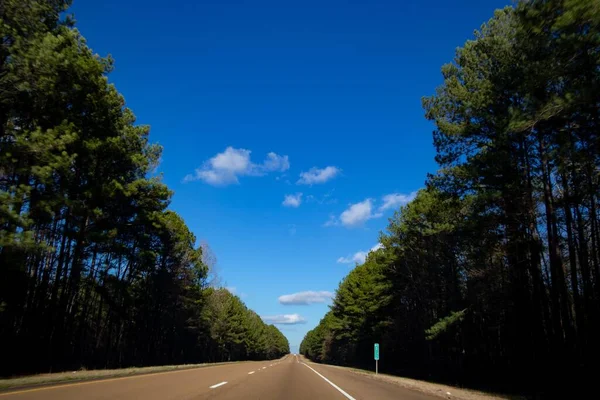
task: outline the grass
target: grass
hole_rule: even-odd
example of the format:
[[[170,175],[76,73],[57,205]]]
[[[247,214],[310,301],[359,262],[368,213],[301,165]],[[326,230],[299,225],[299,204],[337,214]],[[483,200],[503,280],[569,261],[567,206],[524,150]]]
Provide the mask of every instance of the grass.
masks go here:
[[[222,363],[188,364],[180,365],[155,366],[147,367],[136,367],[120,369],[92,370],[70,371],[57,373],[53,373],[34,375],[3,379],[0,379],[0,390],[4,390],[62,383],[105,379],[109,378],[122,377],[181,370],[228,364],[224,362]]]

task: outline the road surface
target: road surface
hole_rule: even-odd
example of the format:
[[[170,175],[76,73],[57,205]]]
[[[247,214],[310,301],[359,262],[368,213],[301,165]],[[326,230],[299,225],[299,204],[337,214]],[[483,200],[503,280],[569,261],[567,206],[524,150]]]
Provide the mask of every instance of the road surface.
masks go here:
[[[227,400],[241,399],[280,400],[357,400],[366,399],[389,400],[433,400],[438,398],[402,388],[393,384],[377,380],[345,370],[311,363],[305,363],[300,357],[289,355],[279,361],[247,362],[168,372],[84,382],[62,384],[0,393],[0,400],[72,400],[79,399],[94,400],[117,399],[172,400],[199,400],[204,399]]]

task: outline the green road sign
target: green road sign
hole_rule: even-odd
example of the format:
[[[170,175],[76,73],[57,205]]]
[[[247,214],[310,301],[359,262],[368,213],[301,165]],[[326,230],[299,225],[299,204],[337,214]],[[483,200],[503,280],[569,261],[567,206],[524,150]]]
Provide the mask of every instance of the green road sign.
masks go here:
[[[379,345],[380,344],[376,343],[374,345],[374,358],[375,360],[379,360]]]

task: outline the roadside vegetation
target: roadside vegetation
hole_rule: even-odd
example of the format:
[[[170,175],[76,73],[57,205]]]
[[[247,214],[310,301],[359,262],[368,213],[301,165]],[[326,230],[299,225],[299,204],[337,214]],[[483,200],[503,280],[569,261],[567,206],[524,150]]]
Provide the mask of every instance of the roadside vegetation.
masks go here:
[[[83,369],[76,371],[68,371],[56,373],[38,374],[12,378],[0,379],[0,390],[6,390],[56,384],[95,380],[142,375],[199,368],[218,365],[227,364],[228,363],[209,363],[207,364],[185,364],[144,367],[135,367],[115,369],[87,370]]]
[[[335,365],[328,365],[328,368],[334,368],[352,373],[361,376],[367,377],[372,380],[389,383],[397,386],[440,398],[459,400],[526,400],[527,397],[519,395],[501,394],[491,392],[468,389],[422,380],[413,379],[382,373],[375,374],[375,371]],[[311,362],[303,358],[303,362]],[[319,365],[314,363],[311,365]]]
[[[288,341],[274,325],[265,325],[258,315],[245,307],[239,298],[225,290],[210,287],[208,256],[180,216],[168,208],[173,193],[154,172],[160,160],[161,147],[150,142],[148,126],[139,125],[123,97],[107,79],[114,61],[94,54],[68,15],[69,0],[4,0],[0,1],[0,229],[0,376],[56,371],[245,360],[275,359],[289,352]]]
[[[439,170],[427,178],[426,184],[413,201],[397,212],[379,238],[383,248],[374,251],[340,283],[330,311],[303,340],[299,351],[313,361],[374,369],[373,342],[381,343],[380,371],[456,384],[552,396],[568,393],[591,385],[590,375],[600,354],[600,185],[600,2],[596,0],[524,0],[497,12],[457,51],[454,61],[442,67],[443,83],[433,96],[422,99],[426,117],[436,125],[433,137]]]

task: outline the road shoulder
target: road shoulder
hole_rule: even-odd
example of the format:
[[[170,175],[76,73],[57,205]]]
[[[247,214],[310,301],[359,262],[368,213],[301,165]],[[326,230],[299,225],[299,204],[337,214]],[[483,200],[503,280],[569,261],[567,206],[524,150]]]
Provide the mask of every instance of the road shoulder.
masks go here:
[[[125,377],[129,377],[149,375],[211,367],[235,364],[240,362],[230,362],[174,365],[143,367],[136,367],[119,369],[72,371],[27,376],[12,378],[0,379],[0,393],[17,390],[64,384],[101,380]]]
[[[324,364],[315,363],[303,357],[302,362],[317,368],[322,367],[326,370],[330,369],[343,371],[376,381],[388,383],[406,389],[424,394],[441,398],[464,400],[523,400],[527,398],[519,396],[496,394],[461,388],[440,384],[401,377],[391,375],[381,374],[376,375],[372,372],[353,368]]]

